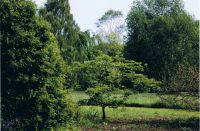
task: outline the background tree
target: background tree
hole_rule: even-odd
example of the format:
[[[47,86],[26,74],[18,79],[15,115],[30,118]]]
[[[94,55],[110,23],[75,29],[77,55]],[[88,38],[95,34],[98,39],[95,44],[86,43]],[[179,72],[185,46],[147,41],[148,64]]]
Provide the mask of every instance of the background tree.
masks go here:
[[[80,32],[80,30],[78,26],[75,22],[71,13],[70,12],[70,8],[69,1],[67,0],[47,0],[47,2],[45,5],[45,7],[40,10],[40,14],[51,24],[52,28],[52,30],[58,41],[59,46],[61,51],[62,57],[63,55],[64,60],[70,64],[75,61],[82,61],[84,60],[86,55],[85,54],[88,46],[84,40],[85,40],[85,34],[84,32]]]
[[[66,68],[63,59],[60,55],[60,51],[58,47],[56,38],[54,36],[50,31],[50,27],[48,23],[36,15],[36,9],[34,4],[30,1],[16,1],[2,0],[0,2],[1,36],[2,80],[2,127],[3,130],[49,130],[54,129],[58,126],[65,126],[73,119],[74,111],[74,104],[66,97],[67,93],[63,88],[63,83],[65,82],[64,75]]]
[[[104,15],[100,18],[96,24],[98,29],[97,32],[97,33],[100,37],[103,42],[110,43],[114,42],[119,44],[123,43],[123,37],[125,29],[125,27],[123,21],[123,16],[122,12],[113,10],[107,10]]]
[[[77,46],[77,50],[79,53],[79,55],[77,57],[77,61],[83,62],[92,58],[91,50],[95,44],[95,39],[94,39],[92,35],[91,37],[91,33],[88,29],[87,31],[81,32],[79,34],[79,44]]]
[[[113,43],[106,43],[102,42],[98,44],[91,47],[90,50],[91,60],[96,58],[97,57],[103,55],[101,54],[107,55],[111,57],[117,57],[122,58],[123,56],[123,45],[117,43],[111,42]]]
[[[138,1],[134,3],[130,12],[127,18],[128,40],[124,49],[124,55],[126,59],[131,59],[142,62],[148,64],[148,70],[145,72],[152,77],[154,77],[159,80],[168,80],[169,76],[169,72],[172,72],[176,70],[180,64],[185,65],[194,65],[198,68],[198,56],[197,58],[198,50],[198,32],[199,34],[198,24],[195,20],[184,11],[182,2],[179,0],[145,0],[141,1]]]
[[[162,101],[166,103],[174,103],[174,105],[184,105],[185,107],[186,108],[194,110],[198,110],[199,108],[199,96],[198,92],[199,86],[199,72],[197,67],[193,66],[191,66],[179,65],[176,71],[169,74],[169,80],[165,84],[167,88],[163,88],[165,89],[164,92],[159,93],[159,95]],[[172,95],[165,95],[167,94],[174,94]]]

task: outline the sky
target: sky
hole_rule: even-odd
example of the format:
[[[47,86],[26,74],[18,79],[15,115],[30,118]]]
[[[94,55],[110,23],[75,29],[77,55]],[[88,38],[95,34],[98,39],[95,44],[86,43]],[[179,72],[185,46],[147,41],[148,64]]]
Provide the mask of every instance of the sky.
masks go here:
[[[72,13],[75,20],[78,24],[82,31],[89,29],[93,31],[97,30],[96,29],[96,25],[95,24],[100,17],[108,10],[111,9],[120,11],[124,14],[125,18],[126,16],[131,8],[131,7],[133,0],[69,0],[71,9],[71,13]],[[200,20],[200,0],[183,0],[185,7],[185,8],[190,15],[194,16],[194,18]],[[43,6],[46,0],[34,0],[38,7],[39,7]]]

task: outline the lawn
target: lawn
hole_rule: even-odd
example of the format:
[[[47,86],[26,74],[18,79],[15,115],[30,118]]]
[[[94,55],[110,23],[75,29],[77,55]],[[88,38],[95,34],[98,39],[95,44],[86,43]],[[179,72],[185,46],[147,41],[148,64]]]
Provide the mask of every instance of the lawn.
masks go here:
[[[199,112],[197,111],[192,111],[173,109],[169,109],[151,108],[133,107],[127,107],[109,108],[108,107],[106,108],[107,118],[110,120],[129,120],[127,121],[136,120],[156,120],[154,119],[161,120],[174,120],[179,119],[186,120],[190,118],[194,118],[194,117],[198,118],[199,114]],[[93,112],[97,112],[99,118],[101,115],[101,108],[96,106],[81,106],[81,111],[84,113]]]
[[[179,103],[167,102],[162,101],[159,96],[155,93],[132,93],[127,99],[124,103],[124,106],[129,107],[142,107],[159,108],[164,108],[181,109],[189,109],[198,110],[198,99],[196,99],[196,103],[194,107],[188,106],[188,103],[180,102]],[[90,98],[89,97],[84,91],[72,91],[71,89],[70,94],[70,98],[74,101],[78,103],[80,101],[86,99]],[[120,95],[121,92],[115,92],[115,95],[118,94]],[[165,95],[171,98],[174,95]]]
[[[151,105],[156,103],[160,101],[160,98],[154,93],[135,93],[137,94],[133,94],[129,96],[126,102],[128,104],[136,104],[147,105]],[[76,102],[77,102],[84,99],[88,99],[90,97],[83,91],[70,91],[70,95],[73,101],[74,100]],[[119,92],[115,92],[119,94],[121,93]]]
[[[90,97],[83,91],[74,91],[70,90],[69,93],[70,91],[70,97],[74,102],[78,102],[85,99],[88,99]]]
[[[128,98],[124,105],[120,107],[116,108],[112,108],[106,107],[106,117],[107,117],[106,121],[101,121],[101,107],[84,105],[84,104],[80,106],[80,114],[83,118],[78,127],[82,130],[88,130],[92,131],[101,130],[118,130],[133,131],[131,130],[138,131],[150,131],[148,130],[157,131],[169,131],[173,130],[178,131],[186,130],[190,131],[198,131],[199,116],[199,112],[197,111],[178,109],[171,109],[173,108],[177,108],[172,105],[175,103],[171,103],[171,105],[166,105],[161,101],[159,96],[155,93],[132,93]],[[70,97],[77,103],[82,100],[90,98],[85,92],[81,91],[70,91]],[[120,92],[115,92],[114,95],[120,95]]]
[[[106,121],[102,123],[97,121],[101,121],[101,108],[96,106],[82,106],[80,107],[81,111],[81,115],[82,114],[86,116],[83,116],[89,120],[83,124],[82,128],[87,128],[100,129],[104,130],[108,128],[110,130],[118,129],[119,130],[151,130],[178,130],[176,131],[183,130],[193,130],[197,131],[198,130],[199,116],[199,112],[197,111],[190,111],[182,110],[170,109],[150,108],[134,107],[130,107],[106,108],[106,113],[107,117]],[[88,122],[88,121],[93,122],[92,124]]]

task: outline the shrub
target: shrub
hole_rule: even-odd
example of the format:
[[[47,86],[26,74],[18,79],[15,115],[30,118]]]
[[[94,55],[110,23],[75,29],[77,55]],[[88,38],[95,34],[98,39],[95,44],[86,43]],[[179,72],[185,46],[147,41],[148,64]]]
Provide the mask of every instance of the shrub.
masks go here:
[[[1,34],[1,38],[2,46],[1,44],[2,66],[2,130],[17,130],[50,130],[60,126],[65,126],[73,120],[75,105],[70,101],[72,100],[66,98],[67,93],[63,88],[63,84],[65,81],[65,64],[60,54],[56,39],[50,31],[50,27],[48,23],[37,16],[35,5],[30,1],[17,1],[1,0],[0,3]]]

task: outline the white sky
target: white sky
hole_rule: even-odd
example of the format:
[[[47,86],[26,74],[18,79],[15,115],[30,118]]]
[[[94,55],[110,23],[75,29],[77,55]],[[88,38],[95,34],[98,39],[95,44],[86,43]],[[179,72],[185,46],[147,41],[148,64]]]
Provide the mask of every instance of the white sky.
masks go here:
[[[90,29],[93,31],[95,31],[95,23],[107,10],[112,9],[120,11],[122,11],[125,16],[126,16],[130,9],[132,4],[133,0],[69,0],[71,8],[71,12],[73,15],[76,22],[83,31],[89,29]],[[200,20],[200,0],[183,0],[185,5],[185,9],[196,19]],[[37,7],[43,6],[46,0],[32,0],[39,6]]]

